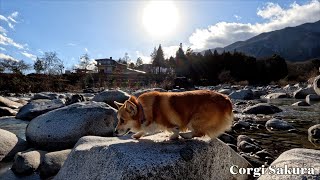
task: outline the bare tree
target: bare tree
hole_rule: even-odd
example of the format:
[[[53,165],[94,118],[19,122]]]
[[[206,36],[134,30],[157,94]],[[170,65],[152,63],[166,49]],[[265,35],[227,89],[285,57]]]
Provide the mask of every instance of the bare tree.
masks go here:
[[[62,74],[63,72],[64,66],[62,60],[59,58],[58,57],[56,52],[45,52],[43,57],[41,59],[44,63],[44,71],[48,74],[52,75],[53,74]]]

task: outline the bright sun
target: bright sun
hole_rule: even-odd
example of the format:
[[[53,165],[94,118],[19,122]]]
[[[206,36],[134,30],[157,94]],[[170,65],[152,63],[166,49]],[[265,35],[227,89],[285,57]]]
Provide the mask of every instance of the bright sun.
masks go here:
[[[175,31],[175,30],[177,26],[179,15],[178,16],[178,11],[175,5],[172,1],[162,1],[156,0],[158,1],[151,1],[145,8],[143,12],[143,22],[144,26],[149,34],[153,36],[160,37],[165,36]]]

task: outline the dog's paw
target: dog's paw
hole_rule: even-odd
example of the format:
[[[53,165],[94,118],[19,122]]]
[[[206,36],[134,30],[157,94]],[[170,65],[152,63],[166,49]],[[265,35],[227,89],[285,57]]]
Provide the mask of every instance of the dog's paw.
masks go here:
[[[143,133],[139,133],[141,132],[137,133],[131,136],[133,139],[139,139],[145,134]]]

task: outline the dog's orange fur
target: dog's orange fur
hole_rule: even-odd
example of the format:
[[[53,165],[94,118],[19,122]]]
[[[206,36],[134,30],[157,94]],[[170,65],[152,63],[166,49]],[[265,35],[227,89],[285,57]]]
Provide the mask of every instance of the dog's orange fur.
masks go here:
[[[116,132],[123,134],[130,130],[137,133],[132,137],[139,138],[146,133],[151,133],[157,130],[167,130],[175,133],[171,136],[171,140],[178,138],[178,134],[181,130],[183,132],[189,130],[189,134],[183,136],[180,134],[182,137],[187,138],[197,137],[207,135],[214,138],[223,133],[223,132],[231,127],[233,119],[232,104],[228,97],[218,92],[206,90],[195,90],[197,91],[178,92],[148,92],[143,94],[138,98],[132,96],[123,104],[115,102],[118,107],[118,116],[119,122],[116,128]]]

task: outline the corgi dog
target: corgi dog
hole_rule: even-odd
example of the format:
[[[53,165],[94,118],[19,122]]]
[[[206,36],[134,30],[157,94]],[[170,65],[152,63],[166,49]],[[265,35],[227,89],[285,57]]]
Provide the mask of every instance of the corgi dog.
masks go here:
[[[200,137],[206,135],[212,138],[215,138],[231,127],[233,120],[232,104],[228,96],[222,94],[214,91],[204,90],[194,90],[196,91],[176,92],[159,92],[155,91],[151,92],[147,92],[141,95],[137,98],[132,96],[122,104],[118,102],[114,102],[118,109],[117,115],[118,123],[115,130],[115,134],[120,136],[126,134],[130,131],[136,133],[131,137],[137,139],[148,133],[154,133],[162,130],[172,132],[170,139],[173,140],[179,138],[179,134],[183,139],[190,139],[194,137]]]

